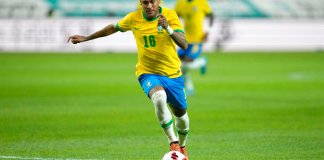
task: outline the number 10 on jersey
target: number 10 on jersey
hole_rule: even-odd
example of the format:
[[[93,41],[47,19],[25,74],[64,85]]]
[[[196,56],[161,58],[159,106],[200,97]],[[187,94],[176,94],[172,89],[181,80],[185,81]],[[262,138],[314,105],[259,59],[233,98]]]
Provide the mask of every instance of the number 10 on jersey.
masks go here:
[[[150,35],[148,36],[143,36],[144,42],[144,46],[145,48],[154,47],[156,46],[155,36],[154,35]]]

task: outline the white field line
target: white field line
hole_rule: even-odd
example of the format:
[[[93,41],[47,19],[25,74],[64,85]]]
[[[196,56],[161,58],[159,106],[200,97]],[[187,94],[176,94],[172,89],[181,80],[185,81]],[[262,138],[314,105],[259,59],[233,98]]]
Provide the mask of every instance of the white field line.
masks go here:
[[[0,155],[0,159],[9,159],[24,160],[99,160],[97,159],[84,159],[68,158],[49,158],[33,157],[28,157],[12,156],[4,156]]]

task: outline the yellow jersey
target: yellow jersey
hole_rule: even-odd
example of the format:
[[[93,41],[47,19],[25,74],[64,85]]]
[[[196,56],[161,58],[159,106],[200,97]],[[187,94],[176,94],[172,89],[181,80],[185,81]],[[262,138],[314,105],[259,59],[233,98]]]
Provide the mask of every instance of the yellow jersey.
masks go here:
[[[205,35],[203,28],[204,20],[206,15],[211,13],[212,12],[211,8],[208,3],[207,0],[193,0],[189,2],[188,0],[178,0],[175,6],[175,10],[179,15],[179,16],[183,18],[184,22],[186,36],[188,43],[200,43],[203,41],[204,33]]]
[[[131,30],[134,36],[138,50],[138,61],[136,65],[136,76],[138,77],[143,74],[157,74],[166,76],[172,78],[178,77],[182,75],[180,68],[181,64],[176,51],[176,45],[166,30],[165,31],[162,27],[158,27],[158,18],[150,19],[147,18],[141,9],[130,13],[124,17],[116,23],[116,27],[119,31],[123,32]],[[175,11],[161,6],[159,12],[165,16],[167,20],[170,27],[176,32],[183,32],[183,27]]]

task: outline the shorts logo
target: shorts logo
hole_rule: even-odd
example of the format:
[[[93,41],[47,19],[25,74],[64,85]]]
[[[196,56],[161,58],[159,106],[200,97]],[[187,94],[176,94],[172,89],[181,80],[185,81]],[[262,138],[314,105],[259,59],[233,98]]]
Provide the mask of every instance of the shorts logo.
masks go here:
[[[146,85],[148,86],[146,87],[150,87],[152,85],[150,81],[148,81]]]

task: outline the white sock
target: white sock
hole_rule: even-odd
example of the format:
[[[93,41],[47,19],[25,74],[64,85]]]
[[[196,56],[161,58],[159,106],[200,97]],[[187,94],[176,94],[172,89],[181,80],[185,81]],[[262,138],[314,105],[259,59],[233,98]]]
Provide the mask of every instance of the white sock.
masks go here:
[[[185,73],[184,76],[185,82],[185,86],[186,90],[191,91],[189,90],[193,91],[194,90],[194,86],[193,82],[189,73]]]
[[[206,59],[202,57],[198,58],[191,62],[182,62],[182,66],[186,68],[193,69],[197,69],[205,65],[206,65]]]
[[[155,108],[155,112],[158,120],[162,127],[164,132],[168,139],[169,143],[176,141],[178,141],[178,139],[174,131],[173,124],[172,116],[167,106],[167,98],[166,94],[164,90],[159,90],[161,91],[158,91],[153,94],[152,93],[151,99],[153,102]]]
[[[186,144],[188,134],[189,130],[189,118],[187,113],[184,113],[186,114],[181,117],[176,117],[175,115],[175,125],[178,132],[179,138],[179,142],[181,147],[185,146]]]

